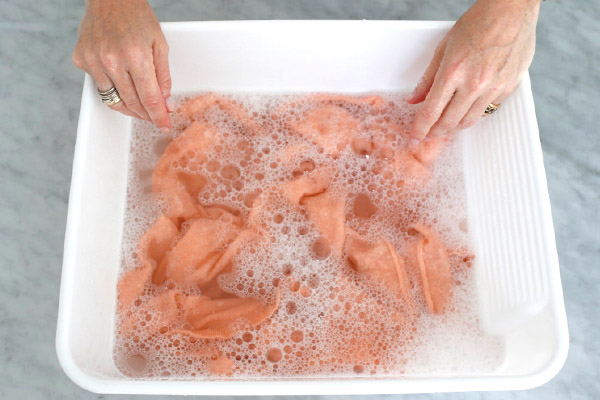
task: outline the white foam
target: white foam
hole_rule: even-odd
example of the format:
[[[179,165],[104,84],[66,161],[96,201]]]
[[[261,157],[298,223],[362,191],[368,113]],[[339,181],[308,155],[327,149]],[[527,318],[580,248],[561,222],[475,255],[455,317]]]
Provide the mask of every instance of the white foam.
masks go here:
[[[302,163],[310,160],[316,168],[325,163],[335,165],[330,189],[335,195],[346,197],[346,225],[373,242],[385,237],[401,255],[410,236],[397,227],[409,225],[413,218],[408,211],[418,210],[420,221],[432,227],[449,248],[469,248],[461,157],[457,143],[452,143],[438,158],[426,183],[417,187],[401,186],[405,177],[402,168],[389,174],[372,172],[381,162],[381,142],[389,149],[407,148],[407,133],[416,108],[401,100],[403,95],[397,94],[379,94],[394,105],[394,113],[372,116],[364,106],[343,106],[361,121],[359,137],[371,138],[377,127],[399,126],[390,136],[379,135],[373,154],[358,154],[349,146],[333,156],[300,135],[289,134],[285,129],[291,111],[300,116],[311,109],[305,95],[273,95],[241,94],[230,97],[245,107],[260,127],[260,134],[251,134],[230,120],[226,113],[215,108],[204,117],[220,134],[217,145],[222,149],[217,159],[209,153],[207,161],[192,157],[181,169],[188,170],[193,166],[210,180],[198,197],[201,204],[222,204],[241,212],[246,221],[250,210],[245,196],[258,190],[272,195],[271,207],[258,217],[272,241],[265,245],[248,246],[237,256],[233,272],[219,276],[218,282],[224,290],[242,297],[259,297],[269,302],[274,297],[274,281],[282,286],[280,307],[270,319],[254,328],[241,327],[235,337],[201,345],[234,360],[233,377],[255,378],[269,376],[354,376],[361,374],[384,376],[455,373],[496,369],[502,349],[500,341],[483,335],[477,328],[474,281],[471,269],[456,270],[454,278],[462,284],[455,286],[450,310],[441,317],[424,311],[416,320],[409,319],[402,327],[404,334],[393,336],[399,322],[381,317],[380,325],[369,327],[362,323],[361,315],[382,312],[378,301],[401,311],[404,307],[400,300],[391,298],[384,288],[360,279],[349,280],[366,293],[368,299],[361,304],[349,302],[336,279],[341,272],[352,277],[344,258],[340,261],[331,256],[321,259],[315,257],[312,247],[320,235],[301,210],[288,204],[274,188],[292,179]],[[148,122],[135,122],[132,138],[127,205],[123,243],[122,273],[136,267],[135,253],[138,240],[159,216],[165,202],[150,192],[152,171],[168,141],[178,136],[189,123],[182,115],[174,114],[174,133],[167,138]],[[186,350],[177,355],[177,349],[198,346],[180,335],[165,336],[144,334],[146,315],[135,316],[139,321],[138,337],[127,337],[116,331],[115,362],[127,374],[149,378],[158,376],[194,379],[210,375],[206,357],[191,357]],[[344,321],[348,327],[379,338],[387,344],[387,350],[374,361],[360,365],[328,362],[322,365],[319,361],[329,356],[334,348],[344,346],[332,325],[332,318]],[[352,215],[355,196],[365,192],[378,209],[367,221]],[[281,123],[274,125],[268,118],[291,101],[296,105],[283,113]],[[292,146],[304,146],[306,150],[286,161],[283,150]],[[411,296],[420,302],[418,306],[426,310],[420,287],[414,285]],[[165,288],[153,288],[139,300],[147,302]],[[307,298],[299,294],[295,282],[311,291]],[[293,340],[290,332],[302,330],[303,340]],[[186,321],[176,321],[167,328],[180,328]],[[198,290],[186,288],[186,294],[200,294]],[[276,343],[266,343],[272,337],[280,338]],[[161,315],[152,315],[154,322]]]

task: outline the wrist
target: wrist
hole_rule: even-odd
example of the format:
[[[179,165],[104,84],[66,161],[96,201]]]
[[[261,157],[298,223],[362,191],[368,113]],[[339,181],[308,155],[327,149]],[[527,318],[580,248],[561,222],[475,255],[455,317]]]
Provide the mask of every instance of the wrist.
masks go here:
[[[494,14],[496,17],[501,18],[501,15],[513,21],[520,16],[522,17],[521,21],[529,21],[529,23],[536,23],[538,17],[540,6],[542,0],[476,0],[475,4],[480,11],[487,12]]]
[[[105,23],[126,20],[133,20],[136,16],[141,14],[150,7],[147,0],[86,0],[86,14],[98,21]]]
[[[533,10],[538,9],[540,5],[542,0],[509,0],[515,3],[520,3],[522,7],[523,7],[528,10]]]
[[[541,2],[546,0],[523,0],[523,1],[528,9],[530,10],[534,10],[537,12],[539,9]]]
[[[534,9],[540,6],[540,5],[543,0],[476,0],[476,3],[489,3],[486,5],[501,5],[504,7],[512,7],[520,9]]]
[[[125,7],[137,6],[143,4],[148,5],[147,0],[86,0],[86,9],[97,9],[108,8]]]

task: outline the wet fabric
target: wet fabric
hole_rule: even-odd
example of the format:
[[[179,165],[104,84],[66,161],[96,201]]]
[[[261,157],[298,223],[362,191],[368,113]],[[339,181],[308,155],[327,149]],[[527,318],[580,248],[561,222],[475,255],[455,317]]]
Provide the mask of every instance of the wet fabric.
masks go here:
[[[232,337],[246,326],[254,327],[268,323],[271,316],[284,306],[280,303],[281,287],[284,283],[301,298],[311,298],[312,288],[297,281],[277,282],[262,295],[242,298],[220,284],[220,278],[235,272],[236,258],[242,249],[255,245],[268,246],[271,241],[263,222],[265,210],[277,203],[277,196],[305,215],[320,234],[312,248],[318,260],[330,256],[347,264],[348,276],[340,275],[335,285],[353,289],[346,308],[367,306],[398,321],[414,318],[417,301],[411,291],[411,285],[418,285],[428,310],[436,314],[444,313],[452,296],[452,275],[449,251],[436,233],[422,223],[410,225],[411,239],[402,249],[396,248],[385,238],[367,240],[347,225],[347,209],[357,217],[368,221],[379,210],[366,193],[361,193],[350,199],[344,189],[331,187],[332,168],[303,158],[305,146],[290,146],[279,150],[283,163],[290,162],[296,166],[291,176],[268,195],[257,191],[243,194],[244,204],[252,208],[247,215],[225,204],[208,204],[202,200],[202,190],[212,182],[195,167],[221,151],[214,145],[221,133],[209,121],[209,113],[221,113],[234,126],[255,134],[260,131],[260,125],[241,105],[210,93],[186,101],[179,110],[189,124],[182,133],[168,144],[155,167],[152,178],[152,190],[164,206],[161,215],[140,239],[137,248],[137,266],[122,276],[117,285],[122,334],[136,334],[140,328],[148,335],[182,335],[198,341],[199,353],[206,357],[210,371],[216,375],[227,375],[236,363],[230,358],[218,353],[218,341]],[[428,179],[431,165],[445,147],[445,139],[437,138],[424,142],[415,149],[392,149],[387,145],[361,133],[361,121],[352,115],[351,106],[379,110],[389,106],[378,96],[359,97],[336,95],[314,95],[311,99],[313,107],[287,124],[290,134],[301,135],[320,147],[324,153],[335,154],[349,147],[359,157],[378,157],[381,161],[381,172],[404,169],[410,178],[406,184],[420,185]],[[346,358],[356,373],[362,373],[364,364],[386,350],[377,331],[376,313],[366,313],[360,329],[351,332],[343,314],[333,313],[325,318],[326,323],[336,328],[346,341],[330,349],[332,359]],[[404,304],[400,310],[387,308],[353,283],[351,276],[387,290]],[[225,165],[221,170],[221,180],[233,181],[241,180],[238,167]],[[461,260],[470,261],[468,251],[452,251]],[[402,127],[387,126],[388,133],[395,135]],[[138,315],[148,315],[142,322]],[[135,318],[129,310],[136,308]],[[287,313],[294,309],[288,304]]]
[[[415,240],[412,244],[413,261],[414,268],[418,270],[423,295],[430,310],[437,314],[443,313],[451,297],[452,280],[450,263],[447,249],[435,233],[431,231],[428,227],[421,224],[415,224],[409,228],[415,231]]]
[[[407,305],[413,301],[410,299],[408,278],[402,258],[396,252],[388,241],[383,240],[376,243],[369,243],[365,241],[355,232],[351,231],[349,236],[348,253],[348,260],[349,264],[359,275],[371,280],[376,284],[385,286],[401,297]]]

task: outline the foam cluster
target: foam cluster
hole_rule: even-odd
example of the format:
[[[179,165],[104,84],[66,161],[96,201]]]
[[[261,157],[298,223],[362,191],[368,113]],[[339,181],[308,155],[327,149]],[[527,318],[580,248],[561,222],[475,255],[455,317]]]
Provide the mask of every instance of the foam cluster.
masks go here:
[[[168,138],[148,123],[135,121],[132,137],[120,287],[139,285],[140,289],[129,305],[120,293],[114,356],[116,365],[126,375],[139,378],[216,379],[245,378],[393,376],[490,370],[500,363],[501,343],[478,331],[473,271],[459,140],[426,141],[418,151],[409,149],[408,132],[416,110],[397,93],[350,96],[327,94],[254,95],[244,94],[221,96],[208,94],[179,97],[173,132]],[[140,239],[163,218],[177,230],[166,251],[167,257],[192,229],[197,217],[173,211],[173,196],[157,189],[158,164],[177,140],[182,154],[168,165],[168,176],[193,177],[186,189],[196,208],[217,206],[224,210],[223,221],[240,225],[236,230],[256,230],[262,239],[242,244],[226,268],[208,286],[170,276],[158,279],[159,262],[152,261],[152,272],[141,269],[144,251],[154,251],[142,248]],[[200,302],[234,298],[274,306],[266,318],[237,317],[227,322],[226,334],[198,333],[198,322],[190,317],[194,310],[190,299]],[[210,145],[197,147],[186,138],[195,123],[212,132]],[[232,241],[215,230],[215,238],[224,253]],[[447,285],[437,284],[435,274],[447,267]],[[297,188],[305,182],[308,188],[299,194]],[[380,259],[394,259],[394,268]],[[134,285],[130,276],[144,276]]]

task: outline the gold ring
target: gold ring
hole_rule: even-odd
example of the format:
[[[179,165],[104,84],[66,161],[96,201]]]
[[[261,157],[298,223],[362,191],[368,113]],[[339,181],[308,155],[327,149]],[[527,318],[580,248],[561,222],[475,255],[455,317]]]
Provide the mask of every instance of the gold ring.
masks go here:
[[[483,114],[483,116],[491,115],[492,114],[497,111],[500,106],[500,102],[499,104],[490,103],[485,110]]]
[[[112,87],[106,91],[101,91],[100,89],[96,89],[101,97],[103,103],[109,106],[113,106],[121,101],[121,99],[117,90],[114,86]]]

